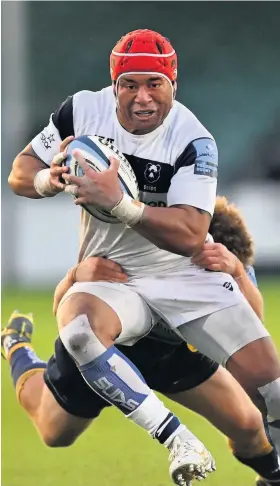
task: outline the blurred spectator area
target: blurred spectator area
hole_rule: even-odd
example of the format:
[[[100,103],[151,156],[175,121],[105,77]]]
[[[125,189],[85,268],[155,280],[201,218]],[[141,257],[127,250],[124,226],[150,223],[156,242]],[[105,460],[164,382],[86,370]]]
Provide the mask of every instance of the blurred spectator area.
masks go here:
[[[3,234],[4,274],[10,280],[19,274],[11,258],[12,250],[17,244],[18,229],[13,223],[20,204],[23,212],[29,203],[10,194],[6,182],[13,158],[48,122],[49,116],[68,95],[83,89],[97,90],[110,84],[109,69],[109,52],[119,38],[128,31],[138,28],[152,28],[169,37],[178,52],[179,60],[177,98],[189,107],[216,138],[220,154],[219,191],[247,207],[256,205],[256,194],[263,190],[262,196],[269,199],[269,204],[276,207],[280,175],[280,2],[100,2],[76,1],[36,2],[4,1],[2,6],[2,193],[5,200],[5,215],[2,221]],[[52,203],[51,208],[58,208],[60,203]]]

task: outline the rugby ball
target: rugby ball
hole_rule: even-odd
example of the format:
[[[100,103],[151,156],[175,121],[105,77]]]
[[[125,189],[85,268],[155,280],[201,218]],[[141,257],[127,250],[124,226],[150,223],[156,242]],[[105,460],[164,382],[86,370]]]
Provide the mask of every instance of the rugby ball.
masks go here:
[[[122,191],[134,199],[139,200],[139,190],[137,180],[134,172],[131,166],[123,154],[106,138],[95,136],[79,136],[69,143],[66,150],[67,156],[63,164],[69,167],[69,173],[82,178],[84,174],[82,169],[73,155],[73,150],[79,149],[90,167],[97,172],[102,172],[109,168],[110,164],[109,157],[113,156],[120,161],[118,172],[118,177]],[[116,224],[121,222],[117,218],[113,216],[108,212],[92,205],[83,205],[84,209],[96,218],[106,223]]]

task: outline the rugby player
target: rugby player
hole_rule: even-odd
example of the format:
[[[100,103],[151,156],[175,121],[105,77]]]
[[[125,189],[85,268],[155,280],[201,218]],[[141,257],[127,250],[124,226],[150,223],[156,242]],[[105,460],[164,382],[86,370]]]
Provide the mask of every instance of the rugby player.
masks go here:
[[[139,366],[150,387],[160,391],[173,400],[195,411],[206,418],[231,439],[232,450],[236,456],[246,456],[250,459],[257,455],[256,465],[259,463],[258,451],[262,449],[263,434],[260,421],[260,414],[242,389],[227,371],[199,353],[190,351],[175,334],[162,324],[157,324],[150,334],[131,347],[121,347],[125,353]],[[32,362],[30,355],[29,369],[23,372],[16,384],[17,395],[20,403],[30,416],[46,444],[53,447],[69,446],[83,431],[93,418],[97,417],[102,409],[108,404],[88,389],[58,337],[56,344],[56,354],[45,364],[33,353],[34,361],[44,365],[45,369]],[[239,283],[239,287],[256,313],[261,316],[263,312],[263,299],[256,285],[253,267],[253,243],[242,218],[236,207],[228,204],[226,198],[217,198],[214,215],[209,228],[216,243],[208,246],[215,250],[219,261],[219,270],[232,275]],[[71,285],[71,276],[83,280],[98,280],[125,281],[126,277],[118,265],[106,259],[90,257],[70,272],[57,287],[54,298],[54,313],[63,295]],[[25,321],[32,334],[33,327],[31,315],[13,314],[8,329],[22,329]],[[203,250],[200,255],[206,268],[213,269],[206,251]],[[260,463],[260,467],[255,466],[256,470],[265,476],[271,472]],[[270,483],[260,479],[258,484],[266,485]],[[28,352],[30,337],[25,340]]]
[[[162,318],[178,333],[210,358],[226,365],[262,410],[268,412],[270,432],[276,445],[280,444],[278,421],[280,417],[280,364],[275,348],[268,332],[252,310],[233,278],[221,272],[207,272],[191,262],[190,257],[198,253],[205,242],[215,203],[217,166],[217,149],[213,137],[187,108],[175,101],[177,69],[176,53],[167,39],[152,31],[142,30],[126,34],[112,50],[110,66],[113,85],[98,92],[82,91],[68,98],[51,117],[49,125],[16,157],[9,180],[12,189],[18,194],[33,198],[52,196],[66,187],[58,179],[61,175],[69,184],[66,188],[77,196],[76,204],[91,203],[109,211],[124,224],[108,226],[83,211],[80,260],[93,256],[105,256],[119,263],[129,276],[129,282],[122,284],[107,282],[76,282],[63,297],[57,315],[60,338],[90,388],[124,412],[132,420],[154,434],[160,430],[162,437],[176,438],[170,443],[176,453],[171,465],[171,475],[176,482],[184,480],[184,460],[189,466],[189,440],[178,433],[181,426],[149,388],[127,358],[115,347],[115,343],[132,344],[151,329],[151,313]],[[124,153],[131,164],[142,190],[140,205],[122,195],[117,175],[118,163],[113,159],[110,168],[100,175],[89,169],[78,150],[75,156],[86,174],[81,178],[76,178],[57,165],[66,155],[57,156],[61,142],[67,137],[96,133],[105,144],[111,141]],[[157,169],[156,173],[150,174],[151,162]],[[124,402],[119,404],[120,396],[124,397]]]

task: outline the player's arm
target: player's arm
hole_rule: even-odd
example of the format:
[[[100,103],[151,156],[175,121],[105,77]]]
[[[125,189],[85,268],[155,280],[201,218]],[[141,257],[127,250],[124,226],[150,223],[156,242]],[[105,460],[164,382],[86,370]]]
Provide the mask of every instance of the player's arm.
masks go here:
[[[202,138],[191,142],[175,163],[174,174],[167,196],[168,208],[162,208],[145,206],[141,220],[133,229],[162,249],[187,256],[190,256],[197,253],[205,242],[210,223],[211,217],[214,211],[216,194],[216,184],[218,157],[216,145],[212,139]]]
[[[18,154],[13,163],[11,172],[8,179],[8,183],[11,189],[15,194],[27,197],[37,199],[42,197],[36,191],[34,187],[34,179],[37,173],[42,170],[46,169],[46,165],[38,158],[36,154],[33,150],[30,143],[20,154]]]
[[[70,269],[64,278],[60,281],[55,290],[53,305],[53,311],[55,315],[58,307],[58,306],[62,298],[72,285],[76,282],[83,282],[106,281],[122,283],[127,282],[127,276],[119,265],[112,261],[102,257],[89,257]]]
[[[206,238],[210,223],[210,214],[203,210],[193,207],[185,205],[174,205],[173,207],[165,208],[154,208],[149,206],[145,206],[142,218],[140,223],[136,225],[133,229],[161,249],[186,256],[190,256],[198,252],[204,243]]]
[[[13,163],[12,169],[8,179],[9,186],[15,194],[30,198],[37,199],[43,197],[51,197],[64,189],[65,185],[60,181],[60,176],[67,171],[67,168],[59,166],[64,157],[56,155],[63,151],[66,146],[72,138],[73,131],[72,98],[68,98],[50,118],[49,125],[42,130],[22,152],[18,154]]]
[[[263,298],[258,288],[257,289],[257,284],[252,267],[246,270],[240,261],[238,260],[237,264],[236,269],[233,276],[237,283],[241,291],[259,318],[263,321],[264,315],[264,307]]]
[[[237,283],[241,291],[255,312],[262,321],[263,317],[263,299],[261,294],[257,287],[256,279],[252,267],[245,268],[239,259],[223,245],[220,243],[205,243],[200,253],[192,258],[192,262],[200,266],[209,270],[227,273],[233,277]]]

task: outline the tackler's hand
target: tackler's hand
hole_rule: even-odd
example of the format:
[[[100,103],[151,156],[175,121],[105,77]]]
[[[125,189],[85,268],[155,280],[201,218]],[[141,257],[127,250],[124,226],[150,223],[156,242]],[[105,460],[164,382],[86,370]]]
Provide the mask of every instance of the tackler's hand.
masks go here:
[[[205,243],[200,253],[191,258],[193,263],[203,268],[214,271],[218,271],[230,274],[230,275],[234,276],[238,262],[238,260],[236,256],[228,250],[225,246],[220,243]]]

